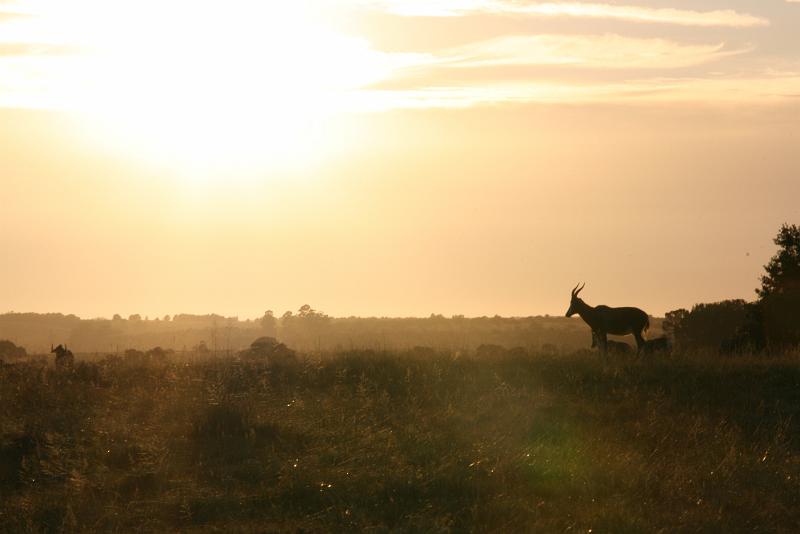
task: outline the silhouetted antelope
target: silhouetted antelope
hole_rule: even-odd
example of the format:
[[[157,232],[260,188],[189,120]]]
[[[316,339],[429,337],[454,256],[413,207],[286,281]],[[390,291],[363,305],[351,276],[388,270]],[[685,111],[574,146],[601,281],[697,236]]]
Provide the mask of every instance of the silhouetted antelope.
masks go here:
[[[633,307],[624,307],[614,308],[602,305],[592,307],[577,296],[585,286],[580,284],[571,291],[571,301],[566,316],[570,317],[577,313],[590,327],[597,338],[601,352],[607,352],[607,335],[626,335],[631,334],[635,337],[637,345],[637,354],[641,351],[645,343],[642,333],[649,328],[649,317],[643,310]]]
[[[623,342],[619,342],[611,340],[606,341],[607,348],[607,352],[613,354],[630,354],[632,349],[628,343]],[[599,347],[599,344],[597,340],[597,334],[592,330],[592,343],[591,348]],[[645,351],[647,346],[645,345]]]
[[[651,354],[659,352],[667,352],[671,350],[671,342],[667,337],[663,336],[650,340],[646,340],[643,350],[644,350],[645,354]]]
[[[59,367],[72,367],[74,363],[74,356],[72,352],[67,349],[66,345],[59,345],[53,349],[51,344],[51,353],[56,353],[55,360],[55,364]]]

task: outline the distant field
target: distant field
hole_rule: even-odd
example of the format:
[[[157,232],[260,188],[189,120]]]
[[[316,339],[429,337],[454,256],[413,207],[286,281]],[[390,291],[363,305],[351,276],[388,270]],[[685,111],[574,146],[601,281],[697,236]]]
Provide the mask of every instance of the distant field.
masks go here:
[[[800,353],[776,359],[702,357],[690,354],[670,358],[602,360],[589,351],[559,356],[515,353],[483,358],[443,354],[349,352],[277,367],[229,360],[132,364],[117,360],[81,364],[71,373],[30,365],[5,366],[0,371],[0,532],[142,531],[307,532],[464,532],[796,532],[800,521]]]

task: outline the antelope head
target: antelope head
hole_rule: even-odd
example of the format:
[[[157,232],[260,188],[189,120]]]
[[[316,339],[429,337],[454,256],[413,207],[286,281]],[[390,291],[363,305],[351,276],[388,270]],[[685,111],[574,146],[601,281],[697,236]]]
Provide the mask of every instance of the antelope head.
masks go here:
[[[578,312],[579,306],[584,303],[578,296],[578,295],[585,285],[585,282],[583,285],[579,284],[575,286],[571,292],[571,299],[569,308],[566,313],[566,317],[570,317]]]

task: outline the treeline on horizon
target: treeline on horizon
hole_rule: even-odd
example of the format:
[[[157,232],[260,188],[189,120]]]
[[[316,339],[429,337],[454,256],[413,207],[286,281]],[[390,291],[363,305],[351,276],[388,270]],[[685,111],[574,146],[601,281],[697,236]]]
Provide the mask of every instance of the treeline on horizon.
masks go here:
[[[8,313],[0,315],[0,339],[8,339],[32,353],[48,352],[53,344],[66,343],[71,350],[80,353],[122,354],[127,349],[147,350],[154,347],[189,352],[234,353],[246,348],[258,337],[274,337],[297,351],[312,352],[357,349],[386,350],[403,350],[421,346],[444,350],[473,350],[482,345],[496,345],[507,348],[522,347],[530,351],[574,350],[588,347],[591,342],[590,332],[582,321],[552,316],[518,317],[475,317],[432,315],[426,318],[392,318],[332,317],[305,304],[296,312],[287,312],[278,318],[269,310],[261,318],[241,320],[235,317],[184,314],[155,319],[142,319],[138,314],[125,319],[119,316],[109,319],[82,319],[74,315],[22,313]],[[660,320],[655,318],[654,323],[658,327]]]
[[[50,345],[65,343],[76,353],[120,354],[129,349],[148,350],[157,347],[168,350],[220,354],[236,354],[261,337],[275,338],[292,349],[303,352],[325,352],[355,349],[402,350],[420,347],[452,351],[474,351],[482,345],[509,349],[520,347],[530,352],[570,351],[589,347],[591,333],[582,320],[548,316],[524,317],[445,317],[434,313],[428,318],[333,318],[306,304],[296,312],[288,311],[278,318],[269,310],[259,319],[241,320],[235,317],[181,314],[151,320],[135,314],[126,319],[116,314],[112,319],[81,319],[74,315],[22,313],[0,314],[0,337],[35,354],[49,351]],[[666,334],[677,350],[734,353],[778,352],[800,346],[800,226],[783,224],[774,240],[779,250],[766,266],[754,301],[736,300],[697,304],[691,308],[669,311],[664,319],[652,318],[648,338]]]
[[[691,310],[679,309],[667,313],[663,323],[664,332],[672,338],[676,346],[684,349],[717,351],[724,354],[741,353],[778,353],[797,348],[800,344],[800,226],[783,224],[774,240],[779,250],[764,267],[765,271],[761,278],[761,286],[754,290],[758,298],[754,301],[728,300],[716,303],[695,305]]]

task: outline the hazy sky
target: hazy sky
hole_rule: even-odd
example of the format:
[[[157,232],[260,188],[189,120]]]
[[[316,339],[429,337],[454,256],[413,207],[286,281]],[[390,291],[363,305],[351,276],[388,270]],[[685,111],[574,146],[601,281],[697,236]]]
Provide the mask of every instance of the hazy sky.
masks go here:
[[[271,308],[278,314],[306,303],[333,315],[524,315],[565,313],[571,287],[586,280],[583,296],[590,304],[637,305],[653,314],[725,298],[751,298],[781,222],[800,223],[800,3],[784,0],[565,2],[493,0],[298,0],[291,2],[152,0],[0,0],[0,311],[58,311],[88,316],[214,312],[252,318]]]

